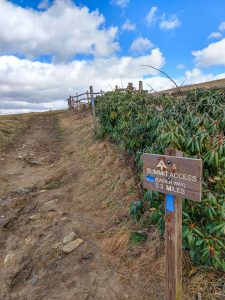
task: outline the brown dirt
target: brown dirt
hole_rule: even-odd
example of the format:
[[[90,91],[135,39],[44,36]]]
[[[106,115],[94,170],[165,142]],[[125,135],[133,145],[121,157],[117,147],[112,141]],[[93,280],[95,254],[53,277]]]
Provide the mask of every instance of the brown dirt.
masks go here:
[[[148,237],[147,242],[138,246],[130,244],[129,237],[132,229],[139,230],[139,224],[132,224],[129,215],[129,202],[138,197],[131,169],[127,166],[119,149],[108,142],[98,142],[94,140],[91,114],[87,112],[71,113],[63,112],[34,115],[30,121],[27,130],[5,149],[1,154],[0,179],[1,183],[0,198],[0,300],[53,299],[77,300],[82,299],[164,299],[164,248],[162,239],[154,226],[144,229]],[[194,299],[197,291],[204,292],[207,288],[200,283],[189,290],[196,278],[193,273],[185,276],[185,299]],[[63,238],[73,231],[77,237],[85,241],[68,255],[62,251]],[[219,295],[214,298],[210,295],[210,299],[222,299]],[[220,291],[214,286],[214,291]]]

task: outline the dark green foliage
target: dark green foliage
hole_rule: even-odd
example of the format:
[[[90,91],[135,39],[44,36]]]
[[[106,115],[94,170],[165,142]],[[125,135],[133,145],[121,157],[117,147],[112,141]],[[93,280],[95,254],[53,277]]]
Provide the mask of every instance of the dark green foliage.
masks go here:
[[[140,200],[136,200],[138,201],[132,201],[130,205],[130,212],[132,217],[137,220],[141,220],[140,219],[143,213],[143,202]]]
[[[135,244],[135,245],[144,243],[144,241],[145,243],[147,239],[147,235],[143,233],[136,232],[132,232],[130,236],[130,239],[131,243]]]
[[[194,262],[212,268],[225,270],[225,242],[224,236],[225,230],[225,154],[225,143],[224,139],[225,123],[225,96],[223,92],[216,90],[197,90],[188,93],[186,97],[179,99],[168,96],[155,96],[143,93],[139,94],[110,92],[97,99],[96,111],[101,127],[101,136],[110,136],[114,142],[122,145],[126,151],[134,156],[138,174],[142,180],[142,165],[141,156],[143,152],[164,154],[165,148],[169,147],[183,151],[185,157],[203,158],[203,189],[202,202],[198,203],[188,200],[184,200],[183,211],[183,249],[190,249],[190,255]],[[164,228],[164,202],[162,194],[150,191],[145,191],[143,200],[131,204],[131,215],[137,219],[142,218],[142,222],[157,224],[162,232]]]

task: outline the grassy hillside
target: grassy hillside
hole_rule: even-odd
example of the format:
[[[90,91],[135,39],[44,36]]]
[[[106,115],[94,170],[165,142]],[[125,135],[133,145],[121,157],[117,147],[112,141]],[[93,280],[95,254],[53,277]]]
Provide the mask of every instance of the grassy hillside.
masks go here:
[[[27,121],[30,119],[32,114],[21,114],[19,115],[6,115],[0,116],[0,149],[6,144],[8,143],[14,138],[21,132],[24,130],[27,125]]]
[[[47,115],[56,114],[60,112],[60,110],[56,110],[58,111],[54,111],[39,113],[30,113],[22,114],[4,115],[0,115],[0,149],[2,149],[5,145],[10,143],[13,139],[23,134],[24,130],[31,125],[32,121],[35,116],[42,115]]]
[[[217,90],[200,90],[190,92],[181,99],[174,98],[170,96],[156,96],[145,94],[139,94],[110,92],[97,99],[97,113],[101,127],[101,136],[110,136],[113,141],[121,145],[133,158],[136,164],[137,173],[142,181],[142,163],[141,156],[143,152],[158,154],[164,154],[165,148],[170,148],[181,150],[185,157],[202,158],[203,162],[202,202],[184,201],[183,210],[183,248],[189,250],[191,259],[197,264],[210,268],[225,270],[224,253],[225,255],[224,239],[225,221],[224,223],[225,211],[224,199],[225,195],[225,173],[224,169],[225,163],[225,145],[224,132],[225,126],[224,93]],[[160,193],[143,190],[143,197],[132,203],[131,212],[134,218],[141,221],[144,226],[151,224],[157,224],[162,233],[164,229],[164,196]]]
[[[220,88],[225,89],[225,79],[220,79],[218,80],[210,81],[196,84],[188,85],[180,87],[180,91],[183,92],[185,92],[198,89],[205,89]],[[160,93],[165,93],[172,94],[178,91],[174,88],[166,90],[165,90]]]

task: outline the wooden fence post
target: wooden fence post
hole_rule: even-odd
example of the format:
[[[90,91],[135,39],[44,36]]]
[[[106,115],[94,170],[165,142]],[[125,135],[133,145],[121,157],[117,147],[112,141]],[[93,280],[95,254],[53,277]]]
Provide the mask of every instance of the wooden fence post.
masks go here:
[[[127,89],[132,91],[133,89],[133,83],[128,83]]]
[[[141,81],[139,81],[139,92],[142,92],[143,90],[143,82]]]
[[[75,104],[76,102],[75,106],[78,110],[79,104],[78,100],[79,101],[78,93],[76,93],[76,100]]]
[[[170,195],[166,195],[165,220],[165,243],[166,265],[166,300],[182,300],[182,201],[179,197]],[[176,150],[167,148],[165,151],[165,154],[171,156],[183,157],[183,152]]]
[[[95,111],[95,106],[94,97],[93,90],[93,86],[90,86],[90,93],[92,108],[92,113],[93,117],[94,127],[95,135],[97,132],[97,125]]]
[[[72,108],[72,98],[70,95],[67,100],[69,109],[70,111]]]
[[[89,96],[89,91],[87,89],[87,92],[86,90],[88,105],[90,101]]]

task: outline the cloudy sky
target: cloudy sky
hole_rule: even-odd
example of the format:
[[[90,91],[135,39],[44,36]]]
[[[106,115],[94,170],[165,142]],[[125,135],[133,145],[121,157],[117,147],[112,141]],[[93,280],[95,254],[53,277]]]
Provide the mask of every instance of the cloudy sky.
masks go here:
[[[143,80],[146,88],[148,83],[156,90],[166,89],[171,86],[170,82],[160,74],[140,65],[147,64],[163,70],[176,80],[178,84],[186,80],[185,84],[207,81],[225,77],[225,0],[191,0],[187,1],[179,0],[168,1],[162,0],[66,0],[0,0],[0,114],[4,114],[65,108],[68,95],[86,91],[89,85],[93,85],[95,90],[111,90],[116,84],[124,86],[130,81],[137,85],[139,80]]]

